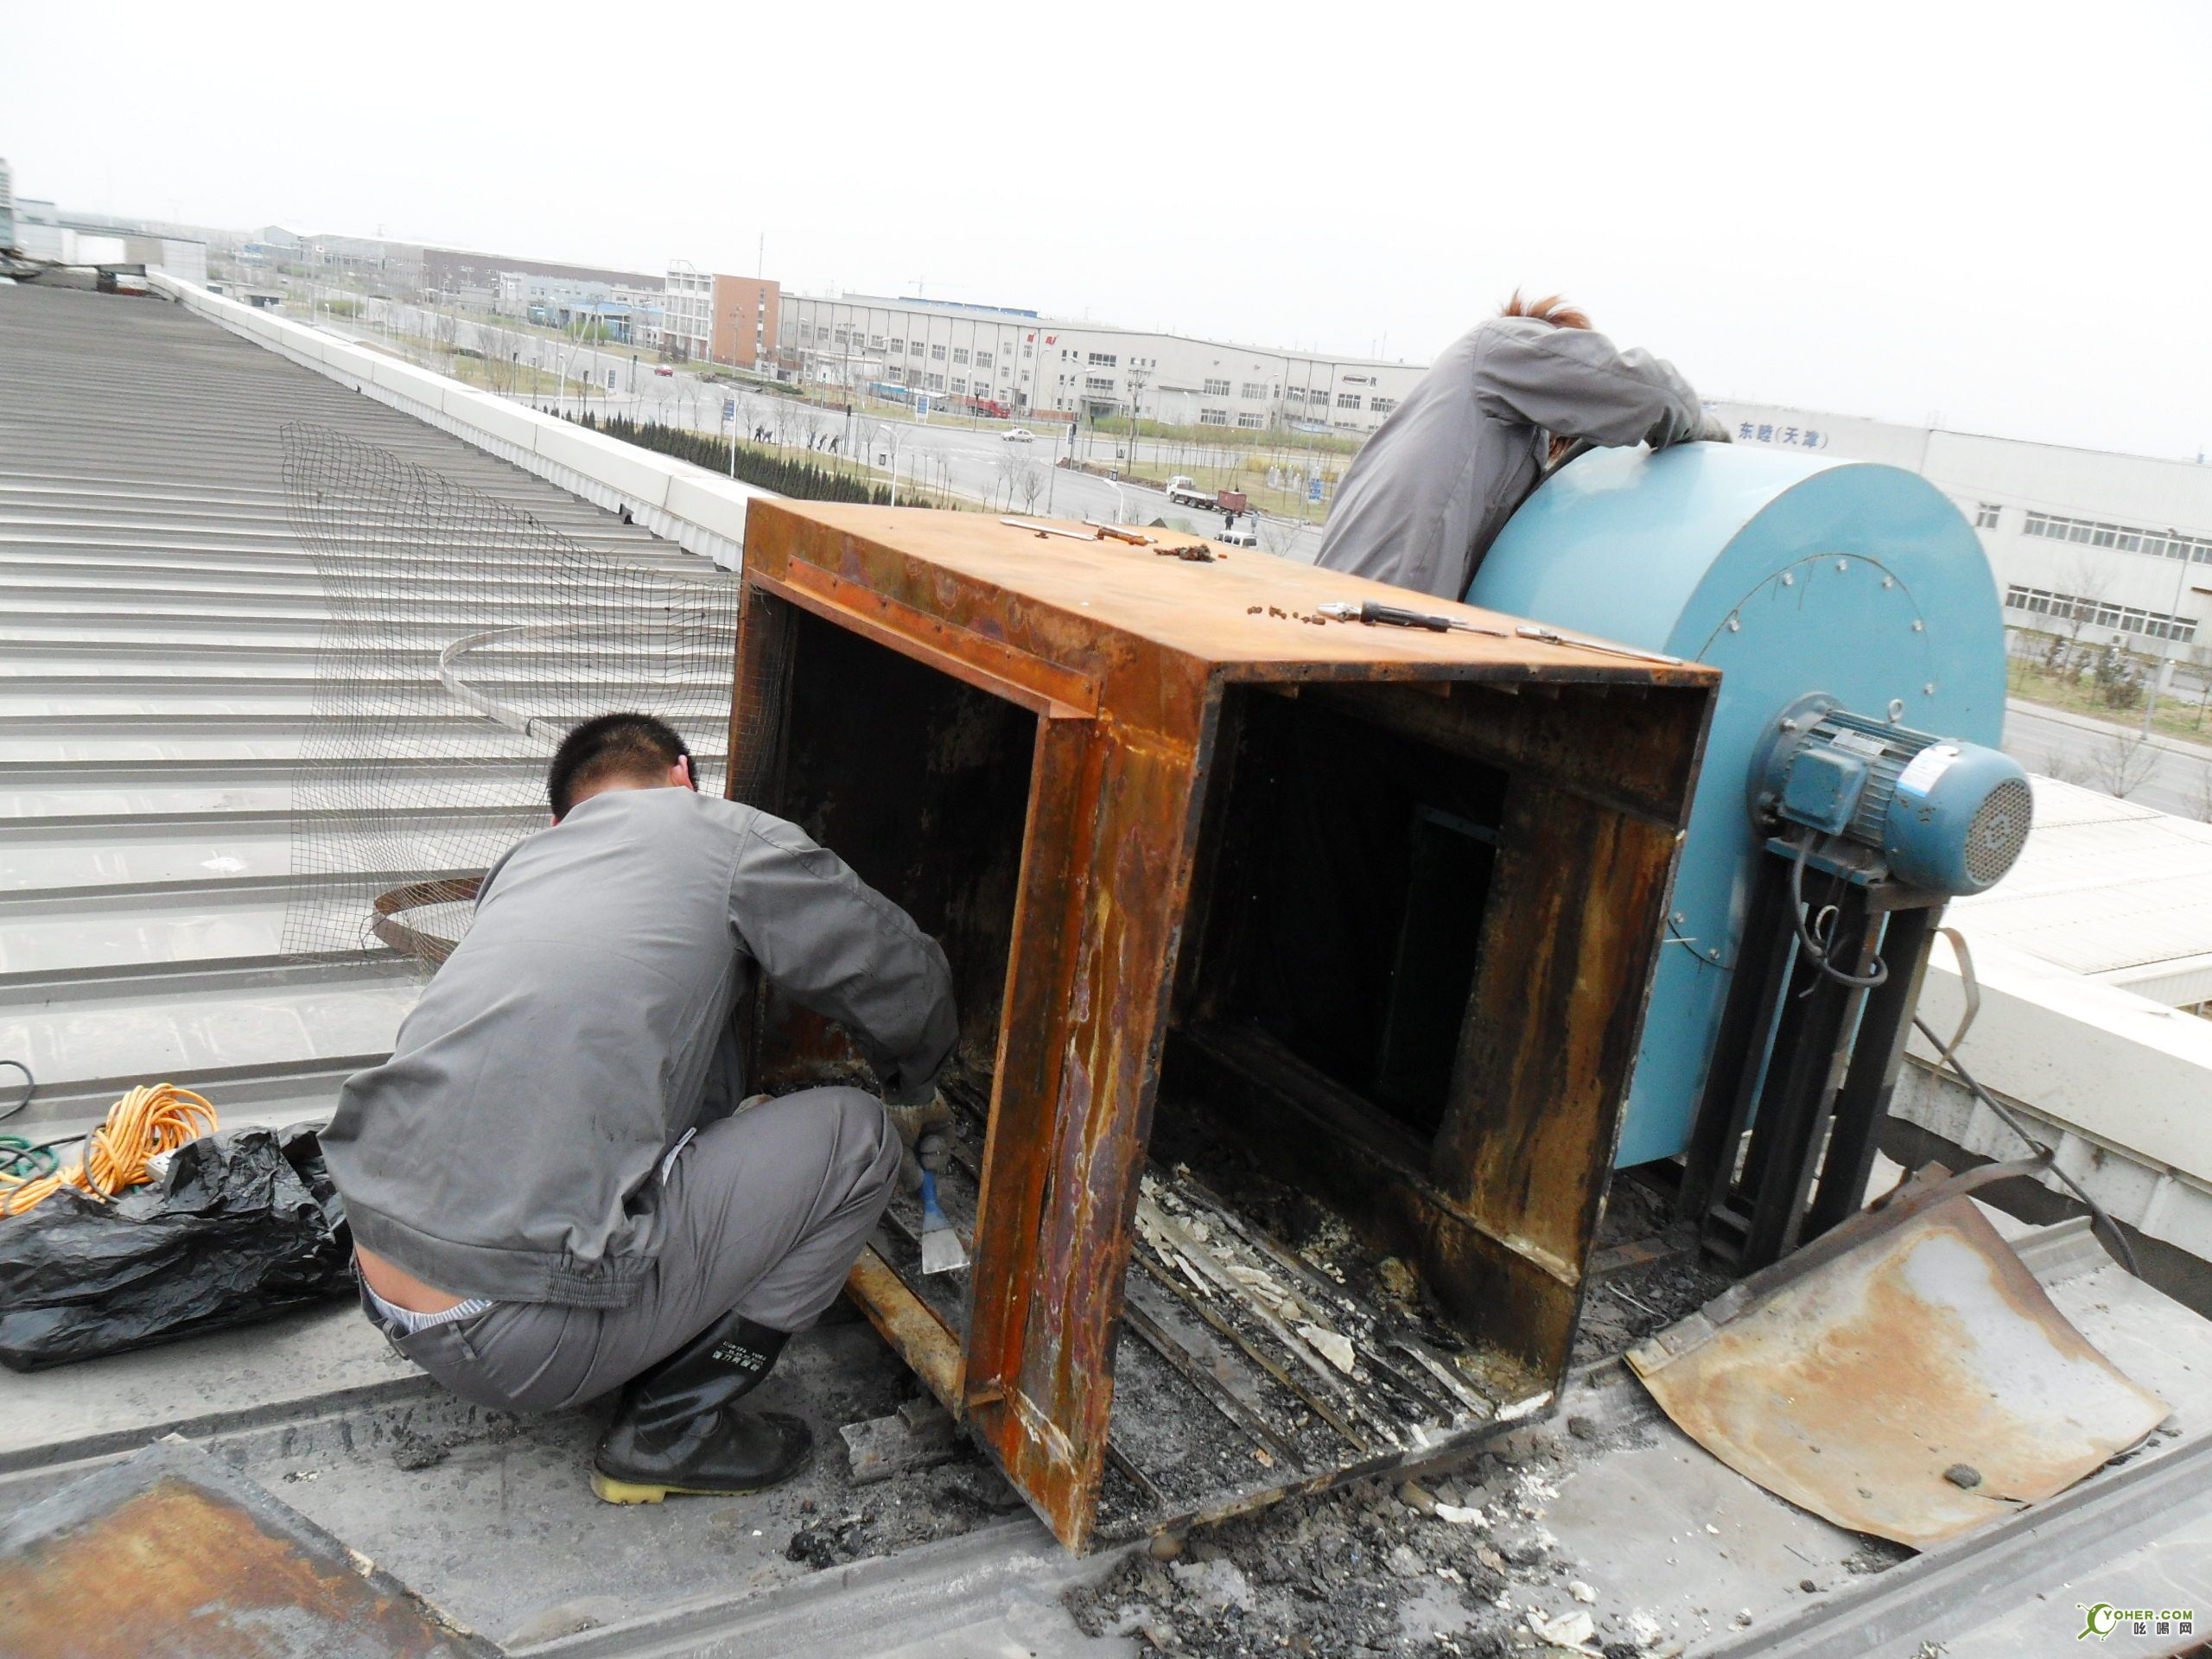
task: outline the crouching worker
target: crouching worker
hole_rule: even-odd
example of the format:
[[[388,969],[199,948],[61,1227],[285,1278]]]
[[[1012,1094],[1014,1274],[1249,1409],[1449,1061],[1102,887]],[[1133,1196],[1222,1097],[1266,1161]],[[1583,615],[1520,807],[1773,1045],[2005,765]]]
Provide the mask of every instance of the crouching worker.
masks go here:
[[[786,997],[842,1025],[908,1118],[918,1118],[957,1035],[944,952],[904,912],[788,822],[696,791],[690,756],[675,731],[649,716],[613,713],[582,723],[561,744],[548,776],[553,825],[516,845],[483,879],[473,926],[402,1025],[392,1058],[350,1078],[322,1145],[353,1225],[365,1311],[401,1353],[467,1400],[526,1412],[571,1408],[620,1386],[620,1402],[594,1460],[594,1490],[612,1503],[657,1502],[670,1493],[741,1494],[777,1484],[804,1465],[811,1434],[798,1418],[739,1409],[788,1341],[831,1303],[891,1197],[901,1162],[900,1140],[878,1100],[856,1088],[823,1088],[747,1103],[733,1014],[762,975]]]

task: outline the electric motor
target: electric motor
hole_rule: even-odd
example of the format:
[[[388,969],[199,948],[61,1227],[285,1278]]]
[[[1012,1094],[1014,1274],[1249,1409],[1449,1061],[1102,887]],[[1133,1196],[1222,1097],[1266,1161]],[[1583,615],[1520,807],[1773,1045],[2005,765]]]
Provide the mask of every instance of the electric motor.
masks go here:
[[[1777,720],[1776,739],[1753,777],[1752,816],[1766,827],[1785,821],[1879,851],[1894,877],[1920,888],[1948,894],[1972,894],[1990,887],[2011,868],[2024,844],[2031,820],[2031,795],[2024,769],[2010,756],[1978,744],[1954,741],[1845,711],[1817,695],[1802,700]]]

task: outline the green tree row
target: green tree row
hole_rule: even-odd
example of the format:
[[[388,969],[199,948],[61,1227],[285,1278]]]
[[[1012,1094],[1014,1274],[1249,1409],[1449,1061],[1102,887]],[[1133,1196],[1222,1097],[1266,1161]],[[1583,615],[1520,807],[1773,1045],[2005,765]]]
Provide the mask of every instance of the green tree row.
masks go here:
[[[871,485],[822,467],[804,458],[766,454],[745,445],[738,446],[734,475],[749,483],[792,499],[887,505],[890,500],[888,487]],[[730,465],[729,442],[711,435],[675,428],[639,423],[626,416],[597,416],[587,411],[580,416],[568,416],[591,429],[727,474]],[[929,505],[909,496],[903,505]]]

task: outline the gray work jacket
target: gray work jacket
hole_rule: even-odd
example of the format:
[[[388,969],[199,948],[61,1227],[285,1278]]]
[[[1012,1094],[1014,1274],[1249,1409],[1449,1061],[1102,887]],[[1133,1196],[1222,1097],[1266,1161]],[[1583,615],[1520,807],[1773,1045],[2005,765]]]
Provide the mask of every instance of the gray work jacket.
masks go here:
[[[609,791],[580,802],[561,823],[522,840],[484,878],[473,926],[402,1024],[392,1058],[348,1079],[322,1147],[358,1241],[441,1291],[503,1300],[611,1307],[632,1301],[659,1244],[658,1166],[690,1130],[733,1109],[745,1092],[733,1013],[760,973],[792,1001],[843,1026],[894,1098],[924,1096],[957,1039],[950,971],[942,950],[906,913],[793,825],[744,806],[677,788]]]
[[[1656,448],[1693,437],[1702,418],[1699,397],[1670,365],[1640,350],[1619,351],[1601,334],[1503,316],[1483,322],[1449,347],[1354,458],[1336,494],[1316,563],[1446,599],[1462,599],[1483,554],[1538,480],[1553,435],[1617,447],[1647,441]]]

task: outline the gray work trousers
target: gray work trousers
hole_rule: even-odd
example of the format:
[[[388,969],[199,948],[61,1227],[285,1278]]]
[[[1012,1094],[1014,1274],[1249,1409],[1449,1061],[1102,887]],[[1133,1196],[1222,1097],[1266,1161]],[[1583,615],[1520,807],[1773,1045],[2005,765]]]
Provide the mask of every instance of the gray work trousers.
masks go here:
[[[856,1088],[820,1088],[767,1100],[704,1128],[675,1156],[664,1179],[664,1236],[654,1266],[632,1304],[611,1309],[503,1301],[470,1318],[407,1334],[369,1312],[397,1351],[458,1395],[488,1407],[527,1411],[568,1408],[606,1393],[676,1351],[731,1310],[772,1330],[793,1332],[817,1319],[834,1299],[891,1198],[899,1166],[899,1144],[878,1100]]]

